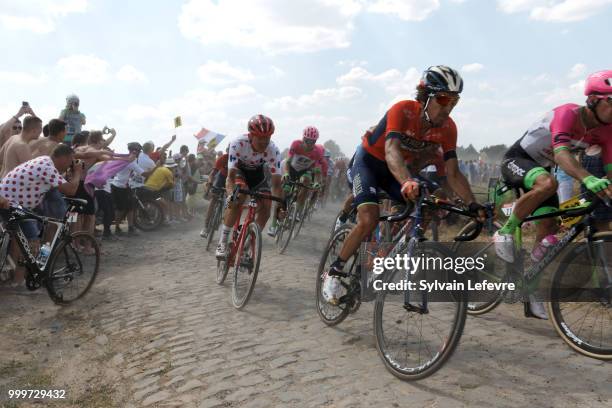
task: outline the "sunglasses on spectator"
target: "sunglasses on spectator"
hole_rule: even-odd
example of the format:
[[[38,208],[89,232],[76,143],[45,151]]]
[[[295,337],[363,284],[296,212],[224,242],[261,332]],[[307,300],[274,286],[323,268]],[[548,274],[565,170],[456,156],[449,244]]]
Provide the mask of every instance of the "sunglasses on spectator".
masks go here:
[[[13,125],[12,130],[16,131],[20,131],[24,128],[21,126],[14,126]]]
[[[450,105],[455,106],[458,102],[460,98],[459,95],[439,94],[435,94],[434,97],[439,105],[445,107]]]

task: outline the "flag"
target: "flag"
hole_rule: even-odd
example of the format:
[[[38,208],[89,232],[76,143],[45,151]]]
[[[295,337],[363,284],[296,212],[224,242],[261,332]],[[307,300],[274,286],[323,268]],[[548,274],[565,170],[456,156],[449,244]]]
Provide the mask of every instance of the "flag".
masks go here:
[[[203,127],[198,133],[194,135],[198,141],[198,151],[202,151],[204,146],[211,149],[218,145],[225,137],[225,136],[209,130]]]
[[[112,160],[108,161],[98,162],[89,169],[84,182],[84,186],[87,192],[92,196],[94,195],[94,188],[103,188],[107,181],[130,164],[132,162],[125,160]],[[117,156],[121,156],[128,157],[127,153],[126,155],[114,155]]]
[[[175,128],[182,126],[182,121],[181,116],[178,116],[174,118],[174,124]]]

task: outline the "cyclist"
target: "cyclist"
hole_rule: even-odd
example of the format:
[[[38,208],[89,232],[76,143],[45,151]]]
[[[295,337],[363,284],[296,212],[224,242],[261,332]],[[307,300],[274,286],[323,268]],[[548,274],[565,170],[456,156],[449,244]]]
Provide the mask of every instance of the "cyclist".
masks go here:
[[[570,103],[558,106],[533,125],[527,131],[506,153],[502,162],[501,171],[504,181],[511,186],[523,189],[526,193],[518,199],[508,220],[493,236],[497,255],[509,263],[514,261],[513,234],[524,218],[531,214],[540,215],[557,211],[559,204],[557,193],[557,182],[549,171],[555,163],[569,175],[582,182],[589,191],[612,197],[612,190],[609,179],[612,176],[612,70],[592,73],[586,80],[584,93],[587,98],[585,107]],[[604,164],[608,178],[599,178],[587,172],[574,157],[570,149],[583,149],[594,144],[601,145]],[[544,256],[544,247],[557,242],[555,235],[557,227],[555,218],[542,219],[537,225],[536,243],[531,256],[534,261],[539,261]],[[547,318],[542,305],[532,301],[531,312],[541,318]]]
[[[205,190],[208,192],[212,186],[218,189],[224,189],[226,183],[229,152],[229,145],[228,145],[224,154],[218,158],[215,162],[214,168],[211,170]],[[200,235],[203,238],[207,238],[209,231],[206,230],[206,227],[209,223],[210,218],[212,215],[213,206],[209,204],[208,207],[204,225],[206,226],[201,230]],[[218,193],[212,193],[215,195],[210,201],[217,199]]]
[[[354,200],[353,205],[357,207],[357,224],[347,237],[337,258],[332,264],[324,279],[323,296],[331,304],[338,304],[343,289],[339,280],[346,260],[358,249],[360,244],[377,227],[379,216],[377,190],[382,189],[394,200],[415,200],[419,194],[419,184],[405,165],[405,161],[410,152],[416,154],[435,145],[439,145],[443,151],[443,157],[449,186],[468,204],[471,211],[479,214],[479,218],[484,221],[486,216],[483,206],[476,202],[468,182],[463,174],[459,171],[456,150],[457,130],[455,124],[449,115],[458,102],[463,88],[463,81],[458,72],[451,68],[439,65],[430,67],[425,71],[417,88],[416,100],[404,100],[393,105],[375,127],[364,134],[362,141],[355,154],[351,171]]]
[[[287,180],[296,181],[313,188],[320,188],[322,177],[319,165],[323,159],[320,149],[316,148],[315,144],[319,136],[319,132],[317,128],[313,126],[308,126],[303,131],[303,139],[293,141],[289,150],[287,160],[284,160],[283,168],[283,190],[285,195],[291,188],[286,182]],[[297,198],[297,211],[298,215],[302,213],[303,207],[309,190],[301,189]],[[267,232],[269,236],[275,236],[277,229],[277,217],[273,214],[273,221]]]
[[[216,258],[225,258],[228,239],[233,226],[240,213],[241,206],[246,196],[242,195],[234,202],[229,201],[235,185],[241,185],[249,190],[264,193],[272,191],[273,196],[280,196],[282,189],[281,184],[280,151],[270,139],[275,129],[272,119],[258,113],[248,121],[248,134],[239,137],[231,142],[229,146],[228,171],[226,186],[228,201],[218,245],[216,251]],[[258,207],[256,222],[263,231],[270,214],[270,200],[261,200]],[[270,177],[266,177],[266,169],[269,170]]]

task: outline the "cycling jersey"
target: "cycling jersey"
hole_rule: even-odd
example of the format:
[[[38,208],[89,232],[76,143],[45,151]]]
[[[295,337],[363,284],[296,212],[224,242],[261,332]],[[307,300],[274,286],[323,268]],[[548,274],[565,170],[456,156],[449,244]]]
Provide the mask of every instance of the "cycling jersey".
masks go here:
[[[254,151],[247,135],[243,135],[231,142],[229,148],[228,167],[228,172],[232,169],[236,168],[245,171],[263,171],[266,165],[269,169],[271,175],[280,175],[281,170],[280,163],[280,151],[272,141],[269,142],[267,149],[263,152],[256,152]]]
[[[517,142],[524,151],[536,162],[543,167],[551,167],[554,162],[554,153],[564,149],[583,149],[594,144],[602,145],[602,159],[607,170],[611,170],[612,158],[612,125],[602,126],[587,130],[580,117],[580,105],[570,103],[562,105],[552,110],[530,127],[521,139]]]
[[[228,160],[229,154],[225,153],[216,160],[214,167],[223,177],[226,177],[227,175]]]
[[[314,146],[308,150],[302,140],[295,140],[291,145],[289,150],[288,157],[290,167],[294,169],[297,172],[302,172],[309,169],[314,168],[313,170],[317,171],[317,166],[323,159],[320,149]]]
[[[421,128],[421,121],[422,107],[420,102],[405,100],[394,104],[386,113],[377,125],[366,132],[362,138],[362,145],[365,151],[379,160],[385,161],[385,140],[396,138],[400,139],[403,156],[406,160],[411,153],[417,153],[437,145],[441,146],[444,160],[456,157],[456,149],[457,131],[456,126],[450,116],[442,127],[432,128],[424,132]]]

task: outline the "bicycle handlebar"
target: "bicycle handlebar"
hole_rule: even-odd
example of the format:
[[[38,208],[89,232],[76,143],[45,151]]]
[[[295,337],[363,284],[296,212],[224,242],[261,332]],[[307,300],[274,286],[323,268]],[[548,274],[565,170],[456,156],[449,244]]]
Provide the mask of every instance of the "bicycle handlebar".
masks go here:
[[[281,203],[285,203],[283,199],[272,195],[258,193],[250,190],[241,189],[240,186],[235,186],[231,196],[230,195],[229,201],[232,202],[237,200],[239,194],[245,194],[257,199],[267,199]]]

